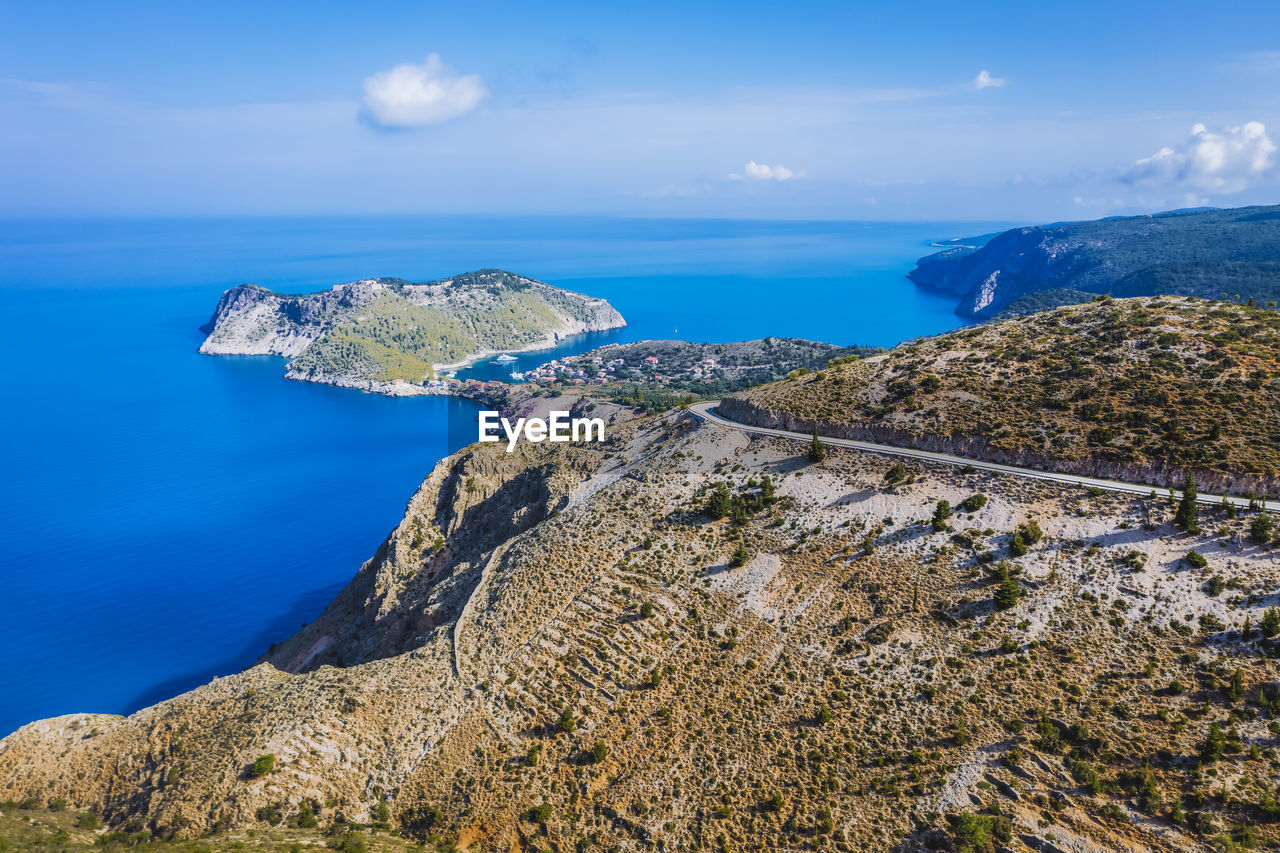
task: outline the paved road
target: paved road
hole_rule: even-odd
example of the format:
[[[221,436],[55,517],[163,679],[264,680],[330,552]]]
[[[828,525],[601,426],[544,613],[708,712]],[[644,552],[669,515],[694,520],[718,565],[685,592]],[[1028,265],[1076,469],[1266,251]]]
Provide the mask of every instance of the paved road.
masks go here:
[[[1094,487],[1108,491],[1148,496],[1154,488],[1148,484],[1136,484],[1039,470],[984,461],[929,451],[823,436],[822,441],[826,444],[891,456],[962,466],[1034,479],[1085,487]],[[716,410],[719,400],[699,402],[689,406],[689,411],[699,419],[723,428],[754,434],[777,436],[807,442],[812,441],[812,435],[808,434],[741,424],[721,416]],[[1197,501],[1202,504],[1219,505],[1223,496],[1200,493]],[[1227,496],[1228,502],[1240,507],[1246,507],[1250,504],[1247,498]],[[1280,511],[1280,501],[1266,501],[1268,511]],[[1156,488],[1157,493],[1167,493],[1166,489]]]

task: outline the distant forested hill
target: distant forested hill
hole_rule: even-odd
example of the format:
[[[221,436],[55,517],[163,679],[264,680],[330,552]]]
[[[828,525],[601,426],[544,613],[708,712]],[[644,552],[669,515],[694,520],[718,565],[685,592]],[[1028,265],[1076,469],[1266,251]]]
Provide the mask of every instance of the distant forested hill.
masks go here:
[[[908,277],[922,286],[955,294],[959,299],[957,315],[985,320],[1011,308],[1018,313],[1087,300],[1098,293],[1119,296],[1180,295],[1207,298],[1251,298],[1261,305],[1280,299],[1280,205],[1223,210],[1204,209],[1012,229],[988,239],[972,238],[959,245],[920,259]]]

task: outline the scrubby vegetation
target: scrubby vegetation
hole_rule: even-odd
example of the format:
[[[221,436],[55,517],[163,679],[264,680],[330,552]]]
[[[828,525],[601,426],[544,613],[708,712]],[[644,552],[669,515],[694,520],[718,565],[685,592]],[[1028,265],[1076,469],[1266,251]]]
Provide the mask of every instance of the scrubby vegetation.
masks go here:
[[[1245,474],[1261,480],[1280,474],[1280,311],[1176,297],[1101,301],[917,341],[883,356],[763,386],[740,395],[744,400],[775,411],[789,411],[800,423],[819,422],[820,432],[852,427],[880,429],[889,443],[930,436],[948,437],[957,453],[992,458],[1147,466],[1154,471],[1171,466],[1222,479]],[[1185,506],[1179,523],[1188,530],[1196,524],[1195,505]],[[1184,486],[1182,476],[1170,486]]]

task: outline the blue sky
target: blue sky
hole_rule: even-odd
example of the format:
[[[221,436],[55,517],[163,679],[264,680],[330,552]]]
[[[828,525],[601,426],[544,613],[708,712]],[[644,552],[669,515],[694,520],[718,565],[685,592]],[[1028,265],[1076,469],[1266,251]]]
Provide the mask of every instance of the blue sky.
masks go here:
[[[1201,3],[951,4],[496,4],[265,2],[250,3],[0,3],[0,216],[447,213],[555,213],[701,217],[1055,220],[1189,206],[1280,202],[1280,3],[1237,3],[1210,8]]]

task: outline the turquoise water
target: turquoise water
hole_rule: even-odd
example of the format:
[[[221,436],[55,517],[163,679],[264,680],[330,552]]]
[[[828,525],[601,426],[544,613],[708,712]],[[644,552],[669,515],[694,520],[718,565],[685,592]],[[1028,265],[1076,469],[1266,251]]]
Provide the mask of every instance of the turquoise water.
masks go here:
[[[124,713],[241,668],[319,613],[397,522],[410,495],[438,458],[474,439],[470,403],[438,398],[392,399],[283,380],[280,359],[198,356],[199,332],[223,288],[245,281],[294,292],[380,275],[426,280],[480,267],[501,267],[609,299],[631,323],[628,329],[567,340],[558,352],[578,352],[606,341],[666,337],[713,341],[779,335],[855,344],[886,344],[959,326],[952,301],[921,293],[902,276],[933,239],[990,231],[994,225],[636,221],[573,219],[214,220],[9,222],[0,231],[0,390],[7,403],[0,440],[0,573],[0,647],[9,652],[0,673],[0,734],[39,717],[82,711]],[[514,364],[479,364],[473,374],[507,376]],[[546,352],[519,358],[522,369],[552,357]]]

